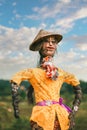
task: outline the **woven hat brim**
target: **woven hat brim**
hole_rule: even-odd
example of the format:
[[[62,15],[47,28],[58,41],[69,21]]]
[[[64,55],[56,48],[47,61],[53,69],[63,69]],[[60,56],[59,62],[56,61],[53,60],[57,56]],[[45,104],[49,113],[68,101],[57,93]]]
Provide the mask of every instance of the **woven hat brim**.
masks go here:
[[[40,46],[42,39],[49,36],[55,36],[58,44],[62,39],[64,37],[62,35],[53,33],[54,34],[50,33],[52,34],[48,34],[44,35],[33,41],[29,47],[30,50],[35,51],[39,51],[39,47],[36,46]]]

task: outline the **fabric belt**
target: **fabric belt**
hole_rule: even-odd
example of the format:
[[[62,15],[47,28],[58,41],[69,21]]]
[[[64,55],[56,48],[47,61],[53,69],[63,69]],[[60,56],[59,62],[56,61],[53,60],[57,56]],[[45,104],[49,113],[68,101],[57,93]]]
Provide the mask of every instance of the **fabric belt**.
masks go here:
[[[56,101],[46,100],[36,103],[36,105],[41,106],[50,106],[54,104],[58,104],[62,106],[64,108],[69,112],[72,112],[71,108],[64,104],[63,103],[63,97],[62,99],[60,96],[59,101]]]

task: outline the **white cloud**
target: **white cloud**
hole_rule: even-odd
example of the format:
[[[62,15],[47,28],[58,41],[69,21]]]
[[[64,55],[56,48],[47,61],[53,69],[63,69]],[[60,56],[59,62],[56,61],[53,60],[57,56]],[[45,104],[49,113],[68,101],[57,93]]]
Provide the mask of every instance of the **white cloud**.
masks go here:
[[[42,6],[33,7],[32,10],[33,13],[30,15],[26,15],[24,16],[18,13],[18,9],[14,7],[16,7],[17,3],[15,2],[12,3],[12,6],[14,6],[13,12],[13,16],[10,20],[9,18],[9,23],[10,25],[17,24],[14,22],[18,20],[22,22],[20,22],[20,27],[19,29],[15,29],[2,26],[0,26],[0,67],[2,68],[0,71],[0,76],[3,75],[3,78],[10,78],[12,74],[22,69],[35,66],[37,63],[38,58],[38,54],[31,51],[28,51],[29,46],[32,41],[34,37],[37,33],[39,29],[43,28],[47,28],[51,31],[55,30],[57,32],[64,33],[68,34],[68,33],[72,28],[75,24],[75,22],[82,19],[85,20],[82,22],[86,23],[87,22],[86,17],[87,19],[87,1],[85,0],[79,0],[75,1],[69,0],[52,0],[49,4],[49,0],[43,0],[41,4]],[[58,54],[59,55],[55,56],[55,61],[57,65],[63,68],[67,71],[74,73],[80,78],[83,78],[87,80],[86,76],[87,72],[87,35],[81,36],[72,36],[68,38],[66,42],[64,38],[63,42],[67,43],[72,41],[74,43],[71,49],[68,47],[67,51],[61,52],[62,44],[58,50]],[[36,27],[30,28],[24,26],[24,22],[28,23],[26,21],[30,19],[37,20],[37,23],[39,19],[39,21],[38,30]],[[2,1],[4,0],[0,0],[0,2]],[[1,5],[4,3],[0,3]],[[2,11],[0,14],[2,15]]]
[[[45,6],[39,7],[34,7],[33,9],[34,13],[31,15],[27,15],[26,18],[37,20],[48,20],[46,19],[51,18],[50,21],[52,20],[54,22],[50,24],[48,23],[50,22],[46,21],[48,25],[47,26],[51,29],[59,29],[60,32],[62,30],[63,33],[65,33],[71,30],[75,24],[76,21],[84,18],[87,18],[87,5],[83,2],[86,2],[84,1],[82,2],[83,1],[79,1],[79,3],[77,1],[65,0],[59,0],[61,1],[57,1],[53,2],[53,5],[52,3],[48,4],[43,5]],[[80,2],[83,4],[79,4]],[[84,4],[84,7],[83,5]]]
[[[28,51],[29,45],[32,41],[36,34],[37,34],[38,30],[37,28],[32,28],[24,27],[17,29],[9,28],[1,26],[0,27],[0,62],[0,67],[3,69],[0,71],[0,75],[5,74],[1,77],[6,78],[11,78],[12,75],[16,72],[22,69],[28,68],[36,66],[38,58],[38,53],[30,51]],[[76,48],[68,48],[70,49],[66,52],[61,52],[60,50],[57,57],[56,55],[56,61],[55,61],[57,65],[65,69],[66,70],[76,74],[79,78],[83,78],[83,72],[85,74],[87,70],[86,71],[87,65],[87,56],[82,53],[81,54],[77,52]],[[76,37],[72,37],[72,38],[76,44],[76,45],[80,50],[81,51],[85,44],[83,45],[81,42],[83,43],[83,39],[85,42],[86,36],[80,37],[74,36]],[[44,24],[42,24],[43,27],[47,26]],[[81,68],[81,72],[79,71]],[[70,40],[71,42],[71,39],[67,39]],[[62,47],[61,45],[60,48]],[[80,42],[80,45],[79,43]],[[82,70],[83,68],[83,71]]]
[[[75,46],[77,46],[79,50],[83,51],[87,51],[87,43],[84,43],[84,42],[80,44],[79,43]]]
[[[37,6],[32,9],[35,12],[31,15],[27,15],[26,18],[29,18],[29,19],[35,19],[36,20],[36,19],[41,19],[42,18],[42,19],[55,18],[56,15],[61,12],[61,9],[64,6],[61,4],[62,3],[57,1],[57,2],[56,1],[55,2],[53,1],[53,2],[50,2],[50,3],[49,2],[41,7],[38,7]],[[42,17],[42,16],[44,16]],[[49,4],[48,3],[49,3]]]
[[[23,27],[19,29],[14,29],[1,26],[0,27],[0,51],[1,49],[0,54],[0,66],[2,69],[0,71],[0,76],[4,77],[2,78],[9,78],[8,75],[10,76],[17,71],[21,69],[26,68],[33,66],[35,66],[37,61],[37,58],[34,59],[33,56],[37,57],[36,53],[32,55],[32,53],[33,52],[29,51],[29,45],[32,41],[34,37],[38,30],[35,28],[31,28]],[[4,75],[2,76],[3,72],[4,73],[6,74]]]
[[[81,9],[76,12],[74,17],[76,18],[74,19],[79,19],[87,17],[87,5],[86,7],[82,7]]]
[[[27,44],[31,43],[31,39],[32,40],[34,35],[36,31],[36,28],[31,28],[23,27],[19,29],[16,29],[8,28],[0,26],[0,35],[1,33],[0,38],[0,44],[3,45],[1,46],[6,48],[4,49],[8,48],[6,49],[10,48],[8,49],[12,48],[10,49],[15,50],[21,49],[21,45],[23,47],[27,46]]]
[[[16,19],[20,19],[21,17],[22,16],[16,13],[15,16]]]
[[[18,4],[15,2],[13,2],[12,5],[15,6]]]
[[[70,40],[75,42],[75,49],[82,51],[87,51],[87,35],[80,35],[76,36],[78,35],[74,35],[67,40]]]
[[[69,15],[57,20],[53,27],[53,28],[60,27],[61,27],[61,30],[62,28],[64,33],[65,33],[70,30],[72,29],[75,24],[75,20],[76,21],[80,19],[87,18],[87,7],[83,8],[82,8],[78,10],[77,11],[72,13],[71,15],[69,12]]]
[[[40,28],[46,28],[48,26],[44,23],[41,23]]]
[[[0,32],[1,30],[0,35],[0,50],[1,48],[0,55],[0,59],[13,58],[14,56],[14,59],[17,55],[17,58],[21,58],[21,57],[25,58],[22,56],[26,55],[26,51],[28,50],[29,46],[30,42],[31,43],[34,36],[36,32],[36,28],[29,28],[25,27],[18,29],[7,28],[2,26],[0,26]]]
[[[60,2],[65,3],[70,3],[72,1],[70,0],[59,0]]]
[[[78,53],[79,52],[75,52],[74,47],[73,50],[71,49],[67,52],[62,52],[59,50],[58,54],[55,56],[54,63],[58,66],[66,71],[71,73],[75,75],[75,76],[81,80],[83,80],[87,81],[87,75],[86,77],[87,71],[87,55]]]
[[[58,1],[53,2],[53,4],[48,3],[50,4],[45,4],[45,6],[39,7],[34,7],[33,9],[34,13],[38,13],[37,14],[37,15],[37,19],[41,19],[40,18],[39,16],[43,16],[42,19],[44,18],[45,19],[49,17],[49,18],[53,18],[53,17],[57,16],[57,18],[61,16],[63,15],[61,14],[65,14],[65,17],[69,16],[70,20],[71,18],[74,19],[72,18],[77,19],[78,19],[82,18],[87,17],[87,6],[84,6],[84,7],[79,5],[78,2],[74,2],[76,1],[72,2],[71,0],[62,0]],[[31,17],[31,15],[27,17],[31,18],[34,18],[36,15],[36,14],[33,14]],[[71,11],[68,10],[72,9],[71,10]],[[67,2],[67,6],[66,4]],[[74,3],[74,7],[73,5]],[[83,5],[82,3],[81,5]],[[67,13],[68,11],[68,15]],[[71,20],[70,21],[71,23]]]

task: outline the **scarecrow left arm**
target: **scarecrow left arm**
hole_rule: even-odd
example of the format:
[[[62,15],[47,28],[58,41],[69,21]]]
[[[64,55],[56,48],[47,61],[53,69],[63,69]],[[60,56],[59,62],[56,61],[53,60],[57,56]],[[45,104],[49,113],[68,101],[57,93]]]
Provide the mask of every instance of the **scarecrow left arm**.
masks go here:
[[[82,96],[82,91],[80,85],[76,85],[78,86],[73,86],[74,91],[75,95],[75,100],[74,98],[73,104],[72,111],[69,116],[70,122],[70,126],[69,130],[72,130],[75,125],[74,119],[77,112],[79,108],[80,102],[81,104]]]

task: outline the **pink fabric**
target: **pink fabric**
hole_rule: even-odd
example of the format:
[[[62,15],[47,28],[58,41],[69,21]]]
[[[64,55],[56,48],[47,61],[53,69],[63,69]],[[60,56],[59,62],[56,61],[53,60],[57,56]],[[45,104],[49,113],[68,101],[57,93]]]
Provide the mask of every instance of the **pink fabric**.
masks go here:
[[[55,101],[45,100],[37,103],[36,105],[41,106],[49,106],[54,104],[58,104],[62,106],[64,108],[69,112],[72,112],[71,108],[64,104],[63,103],[63,98],[59,98],[59,102]]]

